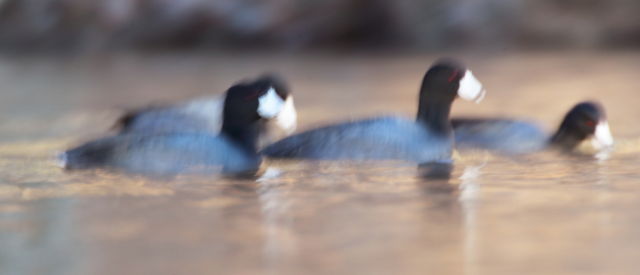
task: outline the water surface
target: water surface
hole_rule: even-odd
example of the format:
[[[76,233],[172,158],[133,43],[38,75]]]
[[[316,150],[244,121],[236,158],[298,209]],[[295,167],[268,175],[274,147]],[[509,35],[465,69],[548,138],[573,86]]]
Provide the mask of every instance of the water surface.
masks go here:
[[[457,101],[452,112],[457,115],[507,116],[530,118],[552,131],[566,111],[580,100],[598,99],[606,106],[617,147],[610,155],[597,157],[588,154],[564,155],[549,151],[515,158],[480,152],[457,152],[451,180],[425,180],[415,166],[397,162],[373,162],[369,163],[272,161],[265,164],[265,174],[257,180],[191,176],[160,180],[101,171],[65,173],[57,167],[52,157],[55,152],[106,133],[121,110],[156,102],[171,101],[209,93],[219,93],[239,78],[275,70],[290,80],[299,110],[301,129],[337,120],[384,114],[415,115],[418,83],[435,56],[302,56],[274,55],[97,56],[74,59],[34,58],[0,58],[0,265],[0,274],[439,274],[634,274],[637,270],[637,252],[640,247],[640,187],[639,183],[640,135],[638,102],[640,53],[543,53],[539,54],[461,55],[490,93],[481,105]]]

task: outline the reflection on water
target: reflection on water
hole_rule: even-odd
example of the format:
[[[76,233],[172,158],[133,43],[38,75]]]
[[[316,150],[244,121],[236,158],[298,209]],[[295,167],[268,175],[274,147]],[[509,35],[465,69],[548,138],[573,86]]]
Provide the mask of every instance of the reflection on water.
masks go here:
[[[300,126],[385,112],[413,115],[420,76],[434,57],[205,57],[121,57],[68,61],[3,60],[0,64],[0,182],[0,274],[207,274],[214,270],[216,274],[393,274],[634,274],[640,240],[640,188],[637,183],[640,160],[640,129],[634,120],[640,113],[632,99],[640,87],[634,73],[640,69],[640,54],[544,54],[465,58],[491,93],[480,106],[456,101],[454,114],[523,116],[538,120],[551,129],[574,102],[595,97],[604,102],[618,145],[606,156],[544,152],[516,158],[472,151],[456,153],[449,179],[425,178],[422,168],[395,162],[376,163],[268,161],[265,174],[254,180],[185,176],[165,181],[98,171],[66,173],[57,168],[52,156],[66,147],[106,132],[117,113],[113,106],[125,108],[159,100],[177,99],[211,90],[221,91],[241,75],[252,76],[273,67],[290,79],[300,111]]]
[[[83,263],[86,259],[85,250],[82,243],[82,232],[77,232],[75,217],[75,210],[72,199],[62,198],[58,199],[51,199],[39,200],[30,204],[27,209],[19,206],[11,207],[5,207],[0,214],[2,232],[0,234],[0,241],[2,245],[0,252],[0,264],[3,274],[80,274]]]

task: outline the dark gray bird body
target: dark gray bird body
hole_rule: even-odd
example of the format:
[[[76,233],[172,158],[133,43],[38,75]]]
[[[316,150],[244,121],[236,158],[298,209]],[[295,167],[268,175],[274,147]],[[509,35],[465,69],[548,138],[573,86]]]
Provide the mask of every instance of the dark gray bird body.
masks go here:
[[[413,120],[393,117],[376,118],[337,124],[310,130],[288,137],[265,148],[261,153],[272,158],[296,158],[338,160],[401,160],[418,163],[433,162],[450,162],[453,143],[453,135],[449,118],[452,103],[458,96],[468,100],[480,101],[484,95],[484,89],[471,72],[456,62],[449,60],[443,60],[433,65],[424,75],[419,96],[417,118]]]
[[[199,134],[171,134],[149,135],[125,134],[99,139],[65,152],[66,169],[110,168],[134,173],[160,175],[167,175],[191,172],[202,172],[211,173],[215,172],[236,173],[247,171],[258,170],[260,163],[260,158],[253,152],[248,151],[224,135],[214,136]]]
[[[533,152],[543,149],[548,145],[549,137],[541,128],[532,123],[524,121],[504,119],[457,119],[453,118],[452,123],[454,131],[456,148],[465,149],[479,148],[498,151],[505,153],[519,154]]]
[[[65,152],[60,157],[64,167],[71,170],[78,169],[105,168],[149,175],[171,175],[194,172],[211,173],[253,173],[260,167],[261,158],[257,153],[258,138],[263,130],[263,123],[267,120],[275,118],[286,106],[285,100],[274,89],[269,81],[257,81],[237,84],[228,89],[223,106],[223,117],[219,134],[201,130],[195,125],[192,117],[183,118],[175,113],[167,115],[173,111],[163,110],[165,115],[155,115],[148,113],[153,121],[162,121],[161,128],[167,129],[165,123],[177,123],[180,131],[124,131],[116,135],[95,140]],[[193,131],[187,131],[191,126],[196,126]]]
[[[288,137],[271,146],[267,147],[262,153],[272,157],[285,157],[319,159],[381,160],[386,159],[404,160],[418,163],[445,160],[449,159],[451,152],[452,140],[450,136],[437,134],[428,130],[426,126],[407,119],[396,117],[382,117],[372,119],[350,122],[314,129],[295,136]]]
[[[536,152],[552,146],[564,151],[571,151],[588,138],[594,138],[594,145],[599,149],[610,148],[613,144],[613,138],[609,129],[604,109],[598,102],[581,102],[573,107],[565,116],[555,133],[546,133],[542,128],[535,124],[527,121],[498,118],[452,118],[452,125],[455,135],[456,147],[462,149],[483,149],[510,154],[520,154]]]
[[[224,96],[218,97],[205,97],[193,100],[185,103],[173,105],[147,108],[133,111],[123,116],[116,125],[121,133],[163,134],[164,133],[201,133],[218,134],[222,123],[222,111]]]

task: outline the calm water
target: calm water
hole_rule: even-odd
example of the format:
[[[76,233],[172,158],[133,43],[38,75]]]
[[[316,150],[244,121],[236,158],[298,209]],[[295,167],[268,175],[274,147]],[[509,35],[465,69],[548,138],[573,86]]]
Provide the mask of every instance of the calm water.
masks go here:
[[[423,180],[415,167],[402,163],[268,162],[265,175],[256,181],[186,176],[168,181],[101,172],[63,173],[52,160],[53,153],[106,132],[121,109],[222,91],[236,79],[270,70],[278,71],[290,80],[299,110],[301,128],[343,119],[393,113],[414,116],[420,78],[435,56],[146,56],[103,56],[78,59],[0,59],[0,274],[440,274],[637,274],[640,243],[640,127],[639,123],[640,53],[560,53],[552,54],[461,55],[490,92],[480,105],[456,101],[453,114],[510,116],[534,119],[551,131],[574,102],[594,98],[604,102],[618,147],[609,156],[565,155],[549,152],[514,158],[479,152],[457,152],[452,180]]]

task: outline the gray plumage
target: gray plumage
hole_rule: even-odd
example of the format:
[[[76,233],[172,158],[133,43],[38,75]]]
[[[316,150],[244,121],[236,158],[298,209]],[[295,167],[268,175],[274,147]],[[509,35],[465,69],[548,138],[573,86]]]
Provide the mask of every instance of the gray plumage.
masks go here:
[[[384,117],[344,123],[320,128],[319,128],[286,138],[265,148],[262,153],[267,156],[279,158],[341,159],[356,160],[381,160],[385,159],[402,160],[420,163],[438,161],[449,161],[451,152],[452,140],[449,136],[436,134],[428,130],[425,125],[420,124],[415,121],[397,117]]]
[[[224,100],[224,95],[219,96],[211,96],[194,99],[183,103],[172,105],[153,107],[137,110],[126,114],[117,122],[115,127],[120,133],[149,135],[152,134],[193,133],[202,134],[219,135],[222,123],[222,112]],[[266,120],[260,122],[261,130],[258,141],[258,147],[262,147],[288,135],[286,131],[277,126],[274,120]]]
[[[222,121],[218,135],[204,130],[187,131],[193,121],[189,115],[181,111],[185,108],[167,108],[143,113],[151,118],[139,126],[154,128],[148,131],[123,131],[117,135],[96,140],[67,151],[61,156],[62,166],[68,170],[102,168],[108,168],[149,175],[173,175],[181,173],[201,173],[250,174],[258,171],[261,161],[256,149],[258,138],[262,132],[264,121],[272,118],[287,106],[281,96],[275,92],[269,82],[260,81],[233,85],[227,90],[222,109]],[[182,124],[179,131],[154,132],[156,120],[161,121],[160,128],[172,127],[171,123]],[[139,113],[124,118],[124,126],[130,125]]]
[[[232,173],[249,172],[257,170],[260,164],[260,158],[254,153],[244,150],[223,135],[215,136],[196,134],[181,134],[147,135],[127,134],[103,138],[86,144],[66,152],[62,157],[67,169],[83,169],[99,167],[123,170],[134,173],[161,175],[169,175],[188,172],[214,173],[219,172]]]
[[[453,143],[453,134],[449,119],[452,103],[459,97],[468,100],[480,101],[485,93],[481,85],[469,70],[454,60],[442,59],[430,67],[423,77],[418,100],[418,111],[415,120],[392,117],[377,118],[333,125],[306,131],[284,139],[267,147],[262,153],[272,158],[297,158],[339,160],[400,160],[418,163],[450,163]]]
[[[461,149],[484,149],[496,151],[509,154],[520,154],[533,152],[544,149],[548,145],[549,137],[541,128],[533,123],[524,121],[504,119],[459,119],[453,118],[452,122],[455,138],[455,147]]]
[[[222,112],[224,96],[215,97],[211,96],[196,99],[183,103],[174,105],[154,107],[133,111],[125,115],[118,123],[117,127],[119,127],[122,133],[160,134],[169,133],[207,133],[215,135],[219,133],[222,121]]]

